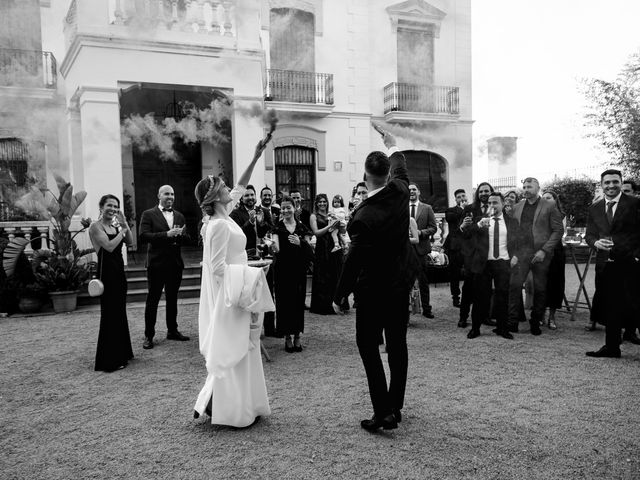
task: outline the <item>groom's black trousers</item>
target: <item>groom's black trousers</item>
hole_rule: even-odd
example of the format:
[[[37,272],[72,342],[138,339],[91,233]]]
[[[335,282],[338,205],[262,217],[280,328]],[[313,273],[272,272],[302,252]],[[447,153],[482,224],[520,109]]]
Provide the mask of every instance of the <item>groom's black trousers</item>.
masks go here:
[[[403,293],[381,294],[373,298],[364,294],[358,296],[358,303],[356,311],[356,339],[367,377],[374,413],[379,418],[389,415],[394,410],[400,410],[403,406],[406,385],[408,362],[408,358],[406,338],[409,313],[408,308],[409,291]],[[385,373],[379,351],[379,340],[384,329],[390,374],[390,381],[388,389]]]

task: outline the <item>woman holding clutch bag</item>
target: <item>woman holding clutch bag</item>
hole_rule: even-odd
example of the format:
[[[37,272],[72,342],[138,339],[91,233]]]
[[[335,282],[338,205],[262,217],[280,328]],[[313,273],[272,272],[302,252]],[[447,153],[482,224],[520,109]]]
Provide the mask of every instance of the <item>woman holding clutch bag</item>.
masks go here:
[[[107,194],[99,200],[100,218],[89,227],[89,237],[96,251],[98,259],[98,277],[104,285],[104,290],[100,298],[101,310],[100,326],[95,363],[95,370],[110,372],[124,368],[133,357],[126,311],[127,281],[125,276],[122,249],[124,244],[130,245],[133,240],[131,232],[127,224],[126,219],[120,209],[119,199],[113,195]]]

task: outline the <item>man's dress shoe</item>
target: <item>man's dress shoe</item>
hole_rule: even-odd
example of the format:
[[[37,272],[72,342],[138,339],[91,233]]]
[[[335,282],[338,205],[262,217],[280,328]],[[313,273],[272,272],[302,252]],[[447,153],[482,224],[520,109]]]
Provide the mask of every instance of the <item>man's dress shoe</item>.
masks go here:
[[[143,349],[152,349],[153,347],[153,341],[151,338],[145,337],[145,339],[143,343]]]
[[[374,432],[381,428],[385,430],[396,429],[398,426],[397,420],[393,414],[390,414],[380,419],[374,415],[371,419],[361,420],[361,427],[366,430],[370,432]]]
[[[182,334],[179,331],[175,330],[177,331],[167,333],[167,338],[168,340],[187,341],[189,340],[189,337]]]
[[[621,353],[619,349],[616,350],[610,349],[606,346],[604,346],[597,351],[586,352],[586,356],[600,358],[602,357],[607,358],[621,358]]]
[[[480,336],[480,331],[475,329],[472,329],[468,332],[467,337],[469,339],[473,339],[479,336]]]
[[[539,325],[531,325],[531,334],[535,336],[541,335],[542,332]]]
[[[393,415],[397,423],[401,423],[402,419],[402,417],[401,410],[397,410],[397,409],[392,411],[392,415]]]
[[[496,329],[493,330],[493,333],[506,339],[512,339],[514,338],[513,335],[506,330],[500,330],[496,328]]]
[[[424,311],[422,315],[427,318],[432,319],[434,319],[435,318],[432,312],[430,311]]]
[[[635,334],[627,335],[625,334],[622,338],[623,343],[624,342],[628,342],[636,345],[640,345],[640,338],[636,335]]]

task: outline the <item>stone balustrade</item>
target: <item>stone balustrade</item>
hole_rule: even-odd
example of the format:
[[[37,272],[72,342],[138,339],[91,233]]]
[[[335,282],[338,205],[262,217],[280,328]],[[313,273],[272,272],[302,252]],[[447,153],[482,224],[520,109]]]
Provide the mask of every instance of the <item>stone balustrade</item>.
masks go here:
[[[46,221],[18,221],[0,222],[0,234],[6,235],[9,241],[17,236],[24,237],[28,240],[33,240],[39,237],[41,240],[41,249],[45,250],[49,249],[48,243],[49,235],[49,230],[51,226],[51,222],[44,220]],[[30,243],[25,246],[25,253],[29,255],[33,254],[32,244]]]
[[[235,0],[110,0],[109,5],[109,15],[110,23],[116,25],[129,25],[133,27],[145,27],[226,36],[235,36]]]

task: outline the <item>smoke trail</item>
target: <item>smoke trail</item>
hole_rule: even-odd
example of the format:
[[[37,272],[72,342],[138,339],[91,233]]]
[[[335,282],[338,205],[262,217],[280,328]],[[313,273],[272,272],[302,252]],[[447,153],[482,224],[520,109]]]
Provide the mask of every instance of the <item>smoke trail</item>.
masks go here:
[[[190,102],[182,102],[181,106],[185,116],[179,120],[170,117],[158,122],[152,112],[142,116],[135,114],[125,119],[122,125],[122,139],[124,145],[134,147],[141,152],[157,150],[161,158],[167,160],[176,160],[176,155],[172,145],[177,137],[186,143],[192,143],[205,141],[217,145],[228,143],[230,139],[225,133],[225,122],[229,121],[235,112],[244,117],[259,119],[262,126],[269,129],[269,133],[273,132],[278,121],[275,110],[265,110],[258,102],[248,106],[237,105],[231,101],[214,99],[207,108],[200,109]]]

